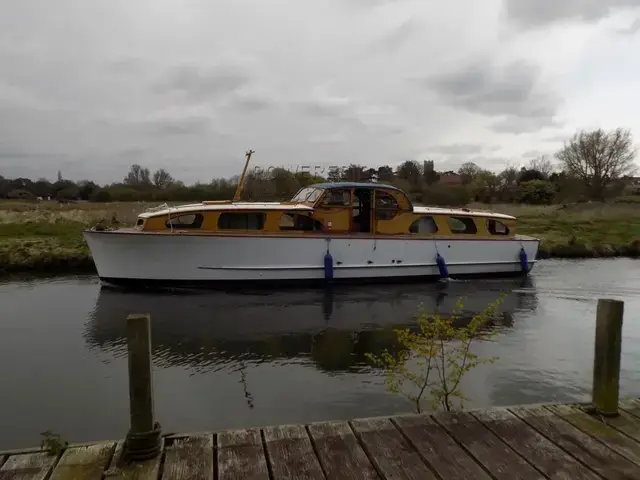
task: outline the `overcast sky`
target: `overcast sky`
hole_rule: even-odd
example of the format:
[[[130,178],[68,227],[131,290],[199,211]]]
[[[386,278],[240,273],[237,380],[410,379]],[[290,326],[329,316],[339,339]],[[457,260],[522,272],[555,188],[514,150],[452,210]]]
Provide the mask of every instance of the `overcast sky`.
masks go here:
[[[468,159],[492,171],[522,163],[541,153],[553,153],[577,128],[630,128],[640,142],[640,0],[269,0],[54,0],[0,0],[0,175],[54,178],[58,170],[73,181],[88,178],[103,183],[121,180],[132,163],[167,170],[187,183],[240,173],[246,149],[255,149],[254,166],[325,166],[357,163],[375,166],[428,158],[435,160],[437,170],[455,169]]]

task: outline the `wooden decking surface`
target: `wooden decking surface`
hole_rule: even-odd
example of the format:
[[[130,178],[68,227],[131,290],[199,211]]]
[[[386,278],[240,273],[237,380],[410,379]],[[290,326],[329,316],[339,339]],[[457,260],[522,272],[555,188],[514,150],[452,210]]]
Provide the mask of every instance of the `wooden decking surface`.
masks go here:
[[[640,400],[622,400],[620,417],[602,419],[591,416],[577,406],[557,405],[494,409],[483,411],[413,415],[300,425],[292,425],[195,435],[172,435],[164,438],[163,454],[153,461],[128,465],[121,462],[122,441],[69,447],[60,457],[37,451],[0,453],[0,480],[131,479],[363,479],[569,479],[640,479]]]

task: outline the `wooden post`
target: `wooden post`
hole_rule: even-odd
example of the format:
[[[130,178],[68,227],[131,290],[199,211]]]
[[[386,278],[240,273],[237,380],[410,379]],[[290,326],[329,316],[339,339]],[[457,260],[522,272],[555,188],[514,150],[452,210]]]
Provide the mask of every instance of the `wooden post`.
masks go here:
[[[624,302],[610,299],[598,299],[597,311],[593,379],[592,403],[597,413],[606,416],[618,416],[619,386],[621,355],[622,329],[623,320]]]
[[[155,457],[159,453],[160,437],[160,426],[154,420],[152,369],[152,358],[150,324],[150,314],[142,315],[128,315],[127,320],[127,332],[130,410],[130,421],[131,427],[126,440],[126,452],[128,457],[135,460],[142,460]]]

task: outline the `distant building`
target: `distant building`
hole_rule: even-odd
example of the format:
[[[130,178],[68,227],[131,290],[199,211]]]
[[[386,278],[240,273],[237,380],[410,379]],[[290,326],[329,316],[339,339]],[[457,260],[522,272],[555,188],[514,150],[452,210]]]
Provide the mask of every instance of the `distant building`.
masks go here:
[[[461,176],[453,171],[448,171],[440,174],[439,183],[445,185],[460,185],[462,182]]]

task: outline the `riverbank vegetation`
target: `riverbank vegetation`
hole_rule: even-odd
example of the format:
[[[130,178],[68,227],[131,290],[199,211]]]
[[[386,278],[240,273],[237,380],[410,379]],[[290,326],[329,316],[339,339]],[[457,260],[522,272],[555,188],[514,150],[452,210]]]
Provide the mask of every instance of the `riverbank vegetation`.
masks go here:
[[[600,130],[576,133],[556,155],[555,162],[547,157],[535,158],[522,167],[509,166],[499,173],[484,170],[472,162],[464,163],[458,171],[436,171],[433,161],[405,161],[395,168],[382,166],[376,168],[359,165],[323,170],[301,165],[295,172],[281,168],[253,169],[248,173],[243,193],[244,200],[283,200],[291,198],[299,188],[321,181],[375,181],[393,184],[408,192],[416,204],[451,206],[468,206],[511,214],[518,217],[518,233],[534,235],[542,239],[540,257],[640,256],[640,179],[634,177],[635,152],[629,131],[618,129],[610,132]],[[219,179],[187,186],[162,169],[153,173],[139,165],[133,165],[122,182],[100,186],[88,180],[77,182],[64,179],[60,171],[57,181],[0,178],[0,215],[0,271],[46,270],[92,270],[93,266],[81,230],[98,222],[123,226],[132,225],[138,213],[161,203],[229,199],[233,197],[238,179]]]

